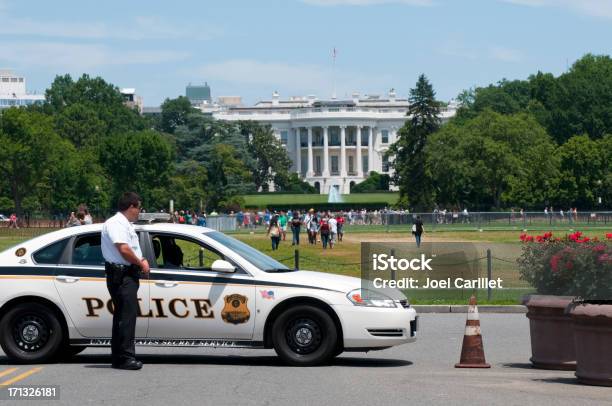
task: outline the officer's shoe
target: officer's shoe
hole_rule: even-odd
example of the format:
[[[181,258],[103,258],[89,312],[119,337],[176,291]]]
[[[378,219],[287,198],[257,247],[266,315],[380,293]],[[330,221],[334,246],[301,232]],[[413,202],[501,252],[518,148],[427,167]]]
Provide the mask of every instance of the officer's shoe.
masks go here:
[[[112,367],[116,369],[131,370],[140,370],[143,366],[142,362],[133,359],[117,365],[113,363]]]

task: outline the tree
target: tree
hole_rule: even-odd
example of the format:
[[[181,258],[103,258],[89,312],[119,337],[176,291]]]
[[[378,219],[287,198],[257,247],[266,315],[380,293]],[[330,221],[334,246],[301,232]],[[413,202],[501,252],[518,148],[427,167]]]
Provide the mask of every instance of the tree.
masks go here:
[[[104,123],[104,133],[108,135],[113,133],[142,130],[146,128],[146,122],[136,110],[129,109],[124,105],[122,96],[118,87],[108,83],[99,77],[93,78],[84,73],[76,82],[69,75],[57,76],[49,89],[46,90],[46,101],[42,110],[48,114],[57,114],[72,106],[81,105],[80,112],[85,108],[95,112],[99,120]],[[74,115],[75,111],[68,113]]]
[[[419,76],[415,89],[411,89],[409,98],[410,106],[408,112],[409,119],[399,131],[397,141],[389,148],[388,155],[394,159],[389,163],[394,170],[393,181],[400,188],[400,200],[407,200],[414,210],[422,211],[431,209],[433,205],[430,175],[426,170],[424,150],[428,136],[437,131],[440,125],[439,115],[440,111],[439,104],[435,99],[435,93],[432,86],[423,74]]]
[[[133,190],[141,195],[144,207],[164,207],[169,197],[164,190],[168,189],[170,176],[173,170],[174,152],[172,145],[162,134],[151,130],[146,130],[127,134],[115,134],[106,138],[102,144],[99,152],[100,162],[112,182],[111,195],[113,203],[123,192]]]
[[[317,192],[315,188],[307,182],[301,180],[297,173],[293,172],[289,173],[288,172],[284,175],[276,174],[274,180],[276,191],[289,193],[300,194],[308,194]]]
[[[100,119],[94,109],[80,103],[76,103],[64,108],[58,113],[54,115],[55,119],[55,127],[59,135],[73,143],[78,150],[87,147],[97,147],[107,130],[106,123]]]
[[[168,133],[174,133],[177,127],[187,124],[188,116],[198,111],[191,105],[190,100],[184,96],[180,96],[174,99],[166,99],[161,107],[162,111],[159,130]]]
[[[504,115],[487,110],[462,124],[450,123],[431,136],[426,149],[427,170],[431,173],[436,201],[441,205],[459,208],[468,206],[483,209],[517,206],[526,208],[541,207],[553,198],[559,178],[558,168],[560,163],[554,153],[555,146],[546,132],[533,117],[527,114]]]
[[[13,200],[15,209],[19,216],[22,212],[24,199],[36,196],[37,189],[48,181],[50,173],[56,163],[61,160],[62,152],[68,145],[54,132],[52,118],[38,112],[33,112],[25,109],[11,108],[2,112],[0,116],[0,161],[0,173],[5,180]]]
[[[351,189],[351,193],[367,193],[379,191],[389,191],[390,176],[386,174],[380,174],[375,171],[371,171],[369,174],[367,179],[360,183],[356,185]]]
[[[232,201],[232,197],[248,193],[250,191],[248,187],[252,175],[248,168],[240,158],[240,156],[233,146],[219,143],[212,146],[212,150],[210,155],[211,159],[206,164],[209,183],[209,189],[211,193],[207,197],[207,207],[217,209]]]
[[[610,155],[609,151],[603,152],[600,148],[606,141],[599,142],[592,140],[586,135],[572,137],[557,149],[557,154],[560,158],[561,164],[561,173],[558,197],[558,202],[566,207],[575,206],[587,208],[596,207],[597,203],[602,191],[601,186],[609,172],[610,164],[604,161],[606,154]]]
[[[291,160],[288,155],[287,151],[276,137],[269,126],[263,126],[255,122],[239,122],[241,132],[247,142],[247,147],[252,159],[253,181],[257,190],[261,189],[268,190],[268,184],[276,178],[281,179],[288,177],[288,171],[291,166]]]

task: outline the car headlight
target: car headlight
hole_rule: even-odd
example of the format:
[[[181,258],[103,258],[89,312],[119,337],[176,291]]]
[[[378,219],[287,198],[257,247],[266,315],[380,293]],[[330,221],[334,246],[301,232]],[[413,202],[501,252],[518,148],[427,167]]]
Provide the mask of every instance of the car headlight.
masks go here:
[[[360,306],[375,307],[392,308],[396,308],[397,306],[394,300],[378,292],[372,290],[360,289],[355,289],[347,294],[347,298],[355,305]]]

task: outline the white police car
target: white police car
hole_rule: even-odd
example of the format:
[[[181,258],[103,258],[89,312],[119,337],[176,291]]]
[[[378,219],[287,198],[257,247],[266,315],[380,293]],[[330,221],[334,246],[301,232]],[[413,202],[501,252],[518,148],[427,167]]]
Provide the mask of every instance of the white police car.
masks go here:
[[[136,329],[137,345],[148,346],[229,347],[273,348],[283,360],[292,365],[314,365],[323,363],[344,351],[363,351],[381,349],[415,340],[417,315],[400,292],[394,297],[362,292],[360,279],[324,273],[293,270],[242,242],[220,232],[201,227],[163,223],[136,225],[144,255],[149,260],[151,271],[148,279],[142,279],[138,294],[140,308]],[[112,306],[105,282],[104,263],[100,246],[101,223],[64,229],[35,238],[0,253],[0,343],[5,353],[14,361],[40,363],[74,355],[91,346],[110,346]]]

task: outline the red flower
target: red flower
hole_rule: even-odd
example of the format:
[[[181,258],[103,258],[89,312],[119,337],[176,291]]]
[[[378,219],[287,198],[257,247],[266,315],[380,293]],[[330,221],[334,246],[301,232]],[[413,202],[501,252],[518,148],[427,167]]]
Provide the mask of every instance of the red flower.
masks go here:
[[[573,269],[573,263],[571,261],[567,261],[565,265],[566,269],[569,270]]]
[[[612,241],[612,233],[606,233],[606,239],[611,239]]]
[[[552,272],[557,273],[559,270],[558,266],[560,258],[558,255],[553,255],[550,260],[550,264],[552,271]]]
[[[591,250],[594,252],[601,252],[605,251],[606,247],[605,245],[601,244],[596,246]]]

